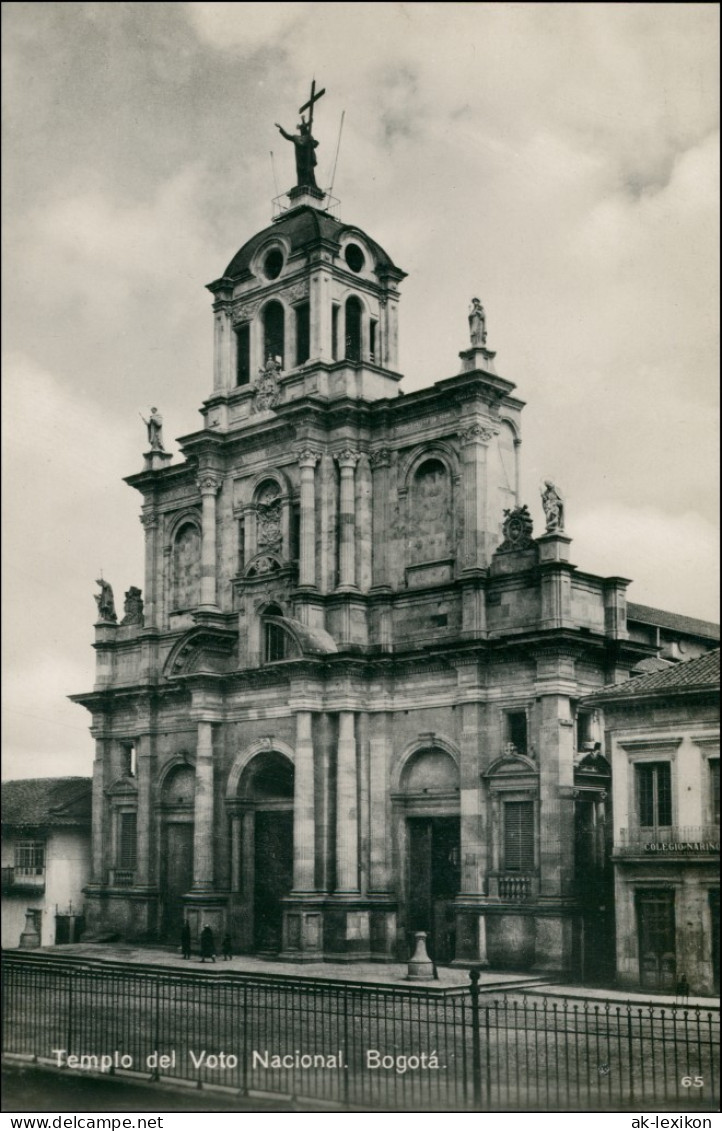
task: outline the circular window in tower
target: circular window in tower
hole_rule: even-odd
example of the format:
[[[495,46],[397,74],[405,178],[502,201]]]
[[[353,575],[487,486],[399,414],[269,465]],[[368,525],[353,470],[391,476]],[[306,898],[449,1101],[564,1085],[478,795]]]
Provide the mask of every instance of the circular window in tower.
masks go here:
[[[267,279],[273,280],[277,278],[280,274],[284,265],[284,257],[282,252],[279,248],[275,247],[268,251],[263,260],[263,272]]]
[[[350,269],[356,273],[360,272],[365,267],[365,257],[361,248],[356,244],[351,243],[346,246],[344,254],[346,262]]]

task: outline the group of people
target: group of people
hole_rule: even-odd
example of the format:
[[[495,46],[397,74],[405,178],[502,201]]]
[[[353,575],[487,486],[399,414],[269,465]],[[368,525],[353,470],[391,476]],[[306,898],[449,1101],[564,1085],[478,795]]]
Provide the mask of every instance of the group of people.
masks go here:
[[[215,963],[216,959],[216,947],[214,934],[212,929],[207,923],[203,928],[200,935],[200,961],[205,963],[206,957]],[[182,957],[189,960],[192,956],[192,944],[190,924],[184,920],[181,935],[181,943]],[[232,944],[230,934],[226,932],[223,937],[221,945],[221,956],[228,961],[232,956]]]

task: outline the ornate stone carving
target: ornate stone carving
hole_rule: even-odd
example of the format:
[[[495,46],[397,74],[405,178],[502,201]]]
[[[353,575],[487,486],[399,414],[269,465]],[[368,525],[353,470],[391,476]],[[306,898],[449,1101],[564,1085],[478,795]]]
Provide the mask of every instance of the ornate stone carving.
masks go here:
[[[221,486],[221,480],[212,474],[204,474],[197,481],[198,487],[202,495],[216,495]]]
[[[496,430],[484,426],[475,422],[460,432],[459,436],[463,445],[479,442],[486,443],[490,442],[496,434]]]
[[[502,527],[504,538],[496,553],[524,550],[530,548],[533,544],[532,534],[533,530],[533,520],[526,505],[504,510],[504,521]]]
[[[281,529],[281,502],[279,498],[268,503],[260,503],[256,504],[257,526],[257,542],[259,547],[269,549],[280,546],[282,536]]]
[[[157,515],[149,513],[141,513],[139,516],[139,520],[147,532],[157,528],[159,521]]]
[[[297,457],[300,467],[315,467],[321,457],[321,453],[311,448],[305,448],[297,452]]]
[[[233,306],[233,323],[247,322],[251,321],[256,315],[259,305],[259,300],[249,302],[240,302]]]
[[[143,608],[143,601],[140,588],[132,586],[125,592],[124,607],[124,616],[121,625],[143,625],[144,621]]]
[[[563,497],[552,481],[546,480],[541,492],[542,502],[546,520],[546,533],[564,532],[564,506]]]
[[[340,468],[348,467],[355,468],[360,458],[360,453],[349,448],[347,448],[333,454]]]
[[[96,580],[96,584],[100,587],[100,593],[94,595],[98,610],[98,618],[100,622],[117,623],[117,616],[115,608],[113,591],[111,585],[105,580],[101,578]]]
[[[279,375],[281,371],[280,363],[273,358],[269,356],[264,368],[260,369],[255,385],[252,411],[257,413],[275,408],[282,398],[282,391],[279,381]]]
[[[391,450],[387,448],[384,448],[371,452],[369,458],[372,468],[389,466],[391,461]]]
[[[305,280],[295,283],[283,291],[283,296],[289,303],[293,304],[303,299],[308,297],[309,291],[308,284]]]

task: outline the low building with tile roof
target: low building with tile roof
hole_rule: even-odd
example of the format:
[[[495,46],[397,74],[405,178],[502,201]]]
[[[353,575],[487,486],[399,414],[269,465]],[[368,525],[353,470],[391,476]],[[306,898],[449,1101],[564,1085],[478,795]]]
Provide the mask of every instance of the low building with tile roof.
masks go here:
[[[1,805],[2,833],[2,948],[41,946],[78,940],[82,929],[84,890],[90,867],[91,779],[80,777],[27,779],[3,783]]]
[[[621,985],[669,991],[685,980],[694,994],[719,992],[719,852],[720,848],[719,717],[720,651],[716,649],[687,662],[672,664],[599,689],[584,699],[581,705],[602,711],[606,754],[612,774],[613,856],[617,980]]]

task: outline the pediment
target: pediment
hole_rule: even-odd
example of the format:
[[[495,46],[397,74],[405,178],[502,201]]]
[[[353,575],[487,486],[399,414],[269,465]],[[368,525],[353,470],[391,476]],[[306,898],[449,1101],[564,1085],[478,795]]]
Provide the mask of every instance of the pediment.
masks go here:
[[[170,679],[189,674],[224,674],[234,669],[237,652],[238,634],[236,630],[218,626],[202,625],[189,629],[173,647],[164,665],[163,673],[165,677]]]
[[[538,776],[539,770],[537,763],[527,756],[520,754],[509,755],[505,754],[495,760],[488,768],[482,776],[486,778],[499,777],[527,776],[531,773]]]

